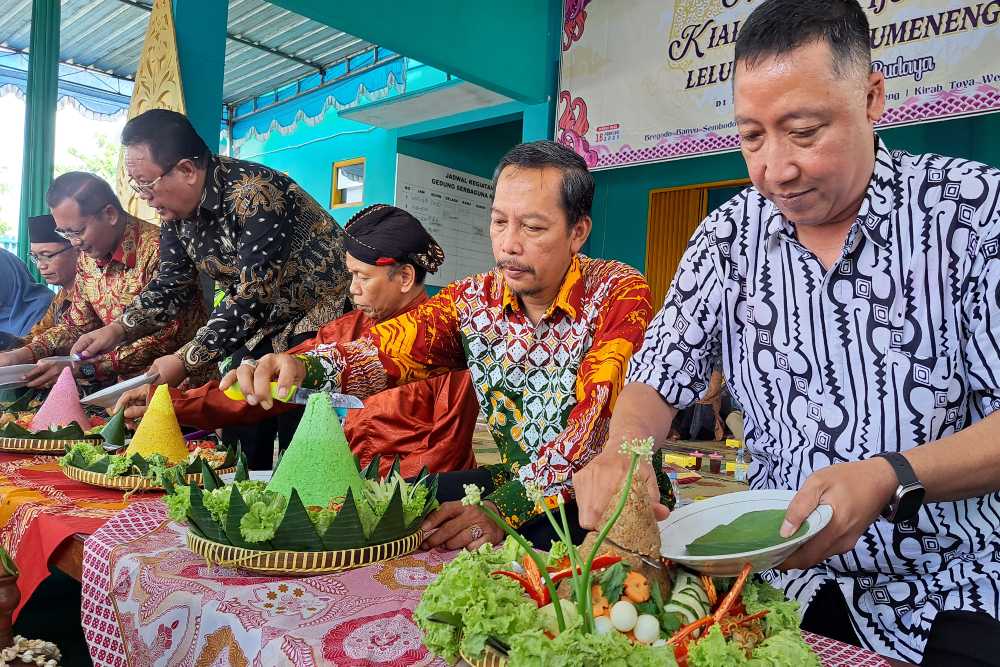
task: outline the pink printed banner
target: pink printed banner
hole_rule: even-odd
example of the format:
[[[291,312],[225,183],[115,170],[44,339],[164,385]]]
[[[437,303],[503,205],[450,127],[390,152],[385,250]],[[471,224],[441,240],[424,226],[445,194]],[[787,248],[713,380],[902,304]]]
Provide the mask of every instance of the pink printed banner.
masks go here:
[[[556,133],[559,140],[581,154],[594,170],[737,150],[739,145],[732,108],[733,51],[740,27],[758,0],[614,0],[565,0],[560,97]],[[1000,2],[975,0],[945,3],[935,0],[861,0],[869,17],[873,67],[886,76],[886,111],[877,126],[887,127],[1000,111]]]

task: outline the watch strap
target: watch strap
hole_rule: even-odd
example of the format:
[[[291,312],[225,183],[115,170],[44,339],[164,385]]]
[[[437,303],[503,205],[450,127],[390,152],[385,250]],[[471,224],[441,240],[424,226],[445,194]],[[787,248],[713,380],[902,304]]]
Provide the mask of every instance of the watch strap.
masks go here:
[[[901,453],[895,452],[879,453],[876,456],[883,458],[890,463],[896,475],[900,486],[907,486],[920,483],[915,472],[909,462]]]

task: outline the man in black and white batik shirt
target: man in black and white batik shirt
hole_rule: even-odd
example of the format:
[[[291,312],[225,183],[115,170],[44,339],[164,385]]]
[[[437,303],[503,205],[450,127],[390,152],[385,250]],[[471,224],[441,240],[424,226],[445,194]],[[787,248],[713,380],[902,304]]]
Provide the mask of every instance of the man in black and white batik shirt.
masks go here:
[[[998,664],[1000,587],[1000,416],[992,414],[1000,405],[1000,170],[962,159],[891,152],[872,132],[883,109],[884,78],[870,71],[867,19],[855,0],[767,0],[756,9],[742,27],[736,48],[735,113],[752,185],[703,221],[688,246],[662,310],[650,325],[617,405],[604,451],[574,477],[582,525],[593,526],[621,481],[627,461],[617,451],[621,439],[654,435],[664,441],[674,415],[704,393],[714,357],[721,355],[730,391],[745,410],[752,489],[798,489],[782,531],[788,535],[819,502],[834,507],[832,524],[767,577],[803,604],[804,626],[903,660],[927,664]],[[923,499],[916,488],[892,502],[912,474],[927,489]]]

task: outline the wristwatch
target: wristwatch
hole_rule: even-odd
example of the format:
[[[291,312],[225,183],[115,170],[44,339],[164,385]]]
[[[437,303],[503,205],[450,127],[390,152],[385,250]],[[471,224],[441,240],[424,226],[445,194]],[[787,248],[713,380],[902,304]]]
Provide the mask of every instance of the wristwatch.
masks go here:
[[[876,454],[876,456],[886,459],[892,466],[898,480],[899,484],[889,503],[881,512],[882,517],[894,524],[914,518],[922,505],[926,490],[917,477],[911,465],[902,454],[895,452]]]
[[[83,364],[79,367],[82,376],[90,381],[96,377],[96,367],[92,364]]]

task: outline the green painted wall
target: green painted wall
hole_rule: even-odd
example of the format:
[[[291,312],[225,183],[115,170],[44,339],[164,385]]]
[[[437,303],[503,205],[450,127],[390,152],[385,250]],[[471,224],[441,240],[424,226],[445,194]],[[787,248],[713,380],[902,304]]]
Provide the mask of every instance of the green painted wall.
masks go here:
[[[198,133],[213,152],[218,146],[222,113],[222,93],[224,74],[228,8],[228,2],[205,2],[201,0],[173,0],[173,12],[177,44],[184,47],[177,49],[184,92],[186,113]]]
[[[596,172],[597,189],[593,210],[594,228],[586,250],[590,255],[618,259],[644,271],[649,192],[654,189],[743,178],[747,177],[745,165],[739,152]],[[975,117],[882,130],[880,134],[890,149],[903,149],[913,153],[934,152],[978,161],[1000,167],[1000,112]]]
[[[399,138],[398,149],[401,153],[471,173],[484,178],[492,178],[495,167],[504,153],[521,141],[522,131],[522,122],[518,120],[424,139]]]

